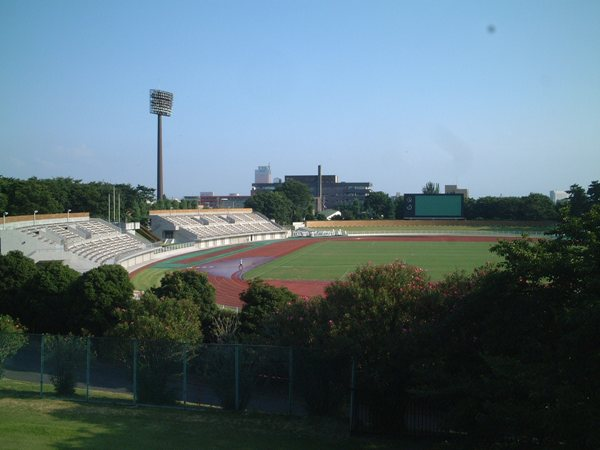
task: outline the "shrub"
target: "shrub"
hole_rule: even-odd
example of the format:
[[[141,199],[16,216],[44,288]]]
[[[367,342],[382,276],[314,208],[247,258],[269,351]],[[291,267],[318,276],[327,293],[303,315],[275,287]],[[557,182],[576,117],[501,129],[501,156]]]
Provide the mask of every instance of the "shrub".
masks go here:
[[[69,335],[66,336],[46,336],[45,345],[46,354],[45,361],[51,373],[51,381],[58,395],[74,395],[77,373],[84,365],[86,354],[86,338]]]

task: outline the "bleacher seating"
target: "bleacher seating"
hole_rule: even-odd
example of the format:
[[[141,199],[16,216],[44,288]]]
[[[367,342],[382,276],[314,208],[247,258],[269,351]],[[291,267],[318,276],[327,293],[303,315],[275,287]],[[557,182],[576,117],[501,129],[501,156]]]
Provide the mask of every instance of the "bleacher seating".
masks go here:
[[[91,219],[88,221],[84,221],[48,224],[24,227],[19,230],[32,237],[36,237],[46,243],[63,245],[65,250],[79,256],[100,264],[108,262],[122,254],[133,251],[149,248],[147,244],[126,233],[122,233],[119,228],[99,219]]]
[[[257,233],[281,232],[283,228],[255,213],[237,213],[228,215],[208,214],[180,215],[166,215],[161,217],[180,230],[184,230],[194,235],[197,240],[219,237],[223,237],[234,236]]]

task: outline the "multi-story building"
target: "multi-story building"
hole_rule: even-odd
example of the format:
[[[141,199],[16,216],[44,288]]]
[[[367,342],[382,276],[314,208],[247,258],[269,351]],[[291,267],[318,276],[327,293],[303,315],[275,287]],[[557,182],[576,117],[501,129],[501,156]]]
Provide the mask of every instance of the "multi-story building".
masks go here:
[[[317,175],[285,175],[285,182],[292,180],[299,182],[307,186],[315,200],[315,211],[319,212],[325,209],[334,209],[346,204],[350,204],[355,200],[364,201],[365,197],[372,191],[372,184],[369,182],[340,182],[337,175],[322,175],[321,170],[321,166],[319,166]],[[263,190],[275,190],[279,183],[254,183],[252,186],[252,193]]]
[[[268,166],[258,166],[258,167],[255,171],[255,183],[267,184],[272,183],[272,181],[270,165],[266,165]]]
[[[250,196],[245,196],[237,194],[221,195],[216,195],[212,192],[203,192],[198,196],[185,196],[184,200],[196,201],[200,208],[218,209],[221,208],[244,208],[246,200],[250,198]]]
[[[468,189],[464,188],[460,188],[459,189],[457,185],[445,185],[445,189],[444,190],[445,194],[462,194],[464,198],[464,199],[468,199],[469,197]]]

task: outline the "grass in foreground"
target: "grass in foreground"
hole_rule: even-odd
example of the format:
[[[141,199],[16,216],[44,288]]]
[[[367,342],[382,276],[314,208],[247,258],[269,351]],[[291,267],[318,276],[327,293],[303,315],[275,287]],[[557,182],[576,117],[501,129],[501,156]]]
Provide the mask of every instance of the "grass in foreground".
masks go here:
[[[397,439],[348,437],[347,422],[320,418],[294,417],[260,414],[249,414],[218,411],[185,411],[169,409],[128,407],[75,402],[55,399],[41,399],[33,393],[16,390],[13,383],[2,380],[0,384],[0,447],[4,449],[92,448],[149,449],[304,449],[402,449],[413,450],[440,448],[433,440],[401,438]]]
[[[495,262],[501,259],[488,251],[492,243],[478,242],[397,242],[323,240],[303,248],[293,253],[261,266],[249,272],[244,278],[254,278],[292,280],[334,280],[341,279],[347,274],[354,271],[357,267],[368,263],[382,264],[399,260],[423,268],[435,280],[439,280],[452,271],[459,270],[471,271],[487,262]]]

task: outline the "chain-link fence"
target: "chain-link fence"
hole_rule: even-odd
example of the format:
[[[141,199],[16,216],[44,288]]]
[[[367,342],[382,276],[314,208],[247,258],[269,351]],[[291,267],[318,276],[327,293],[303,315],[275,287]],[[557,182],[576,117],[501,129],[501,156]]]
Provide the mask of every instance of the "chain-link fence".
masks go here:
[[[408,398],[399,389],[382,390],[377,381],[378,370],[373,371],[349,357],[330,352],[286,347],[233,344],[229,345],[210,344],[193,346],[176,342],[127,339],[111,337],[88,337],[0,333],[0,389],[33,395],[59,397],[95,402],[123,403],[133,405],[159,405],[186,408],[217,407],[233,410],[245,410],[280,414],[313,415],[343,418],[347,420],[352,431],[389,431],[398,428],[415,432],[443,432],[444,428],[436,407]]]
[[[349,358],[330,359],[317,352],[286,347],[246,345],[223,345],[213,344],[194,346],[176,342],[139,340],[105,337],[87,337],[0,333],[0,366],[3,370],[3,383],[13,389],[91,401],[105,401],[135,404],[167,405],[185,407],[216,406],[233,410],[247,410],[287,414],[314,414],[349,416],[351,363]]]

